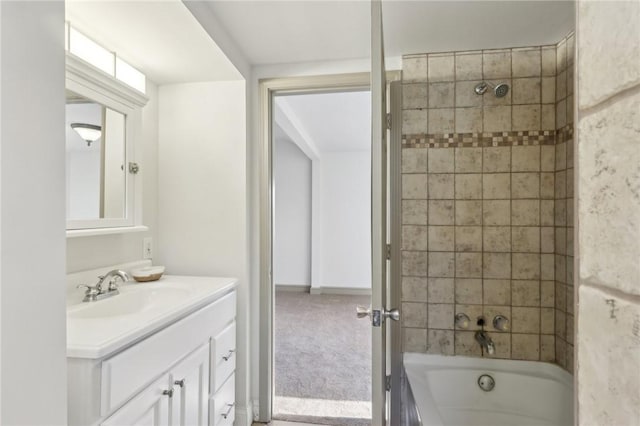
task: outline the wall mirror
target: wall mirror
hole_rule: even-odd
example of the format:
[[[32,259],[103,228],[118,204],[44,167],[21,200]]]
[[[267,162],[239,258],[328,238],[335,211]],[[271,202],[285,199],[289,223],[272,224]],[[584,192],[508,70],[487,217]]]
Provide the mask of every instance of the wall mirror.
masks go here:
[[[139,167],[135,159],[135,145],[140,134],[141,120],[141,109],[148,99],[141,93],[136,91],[74,56],[67,54],[66,81],[66,110],[65,121],[66,143],[66,206],[68,231],[113,228],[124,229],[141,225],[140,185],[136,180]]]

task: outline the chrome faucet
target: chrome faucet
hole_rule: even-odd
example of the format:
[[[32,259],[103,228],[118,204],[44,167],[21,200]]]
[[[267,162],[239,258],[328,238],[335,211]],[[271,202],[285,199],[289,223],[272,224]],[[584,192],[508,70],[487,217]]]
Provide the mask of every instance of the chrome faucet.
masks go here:
[[[119,292],[117,282],[119,278],[123,283],[131,279],[125,271],[119,270],[110,270],[107,274],[98,277],[99,281],[93,286],[82,284],[78,285],[77,288],[84,287],[86,288],[85,295],[83,302],[93,302],[117,295]],[[103,284],[108,280],[107,289],[103,288]]]
[[[486,331],[482,330],[478,330],[475,334],[475,338],[485,352],[486,351],[489,355],[493,355],[495,352],[495,345],[493,341]]]

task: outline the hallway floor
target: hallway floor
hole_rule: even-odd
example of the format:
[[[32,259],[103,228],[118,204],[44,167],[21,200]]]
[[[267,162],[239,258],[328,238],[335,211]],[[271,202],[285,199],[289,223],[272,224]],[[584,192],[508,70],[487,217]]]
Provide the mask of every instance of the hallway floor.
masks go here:
[[[370,302],[370,296],[332,295],[311,295],[307,293],[279,291],[276,295],[275,308],[275,372],[274,419],[330,425],[359,426],[370,425],[371,407],[370,399],[371,355],[370,322],[356,319],[355,311],[358,304],[368,306]]]

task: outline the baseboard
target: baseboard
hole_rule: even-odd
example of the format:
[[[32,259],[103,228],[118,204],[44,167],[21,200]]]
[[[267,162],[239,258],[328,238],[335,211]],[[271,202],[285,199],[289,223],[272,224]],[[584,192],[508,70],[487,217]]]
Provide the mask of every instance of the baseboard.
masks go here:
[[[275,290],[279,292],[298,292],[309,293],[311,288],[309,285],[290,285],[276,284],[275,286]]]
[[[310,290],[310,294],[317,295],[323,294],[326,295],[348,295],[367,296],[371,295],[371,288],[347,287],[332,287],[324,286],[322,287],[312,287]]]
[[[235,415],[234,426],[251,426],[253,422],[253,407],[249,404],[245,406],[238,406],[237,404],[235,411]]]

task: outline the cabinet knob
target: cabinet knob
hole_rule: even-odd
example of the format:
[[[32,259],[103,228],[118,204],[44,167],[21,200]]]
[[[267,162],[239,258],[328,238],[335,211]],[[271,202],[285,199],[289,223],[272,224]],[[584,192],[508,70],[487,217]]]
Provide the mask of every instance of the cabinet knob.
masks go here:
[[[170,390],[164,390],[162,393],[162,395],[165,395],[171,398],[173,397],[173,393],[174,393],[173,389],[168,389]]]
[[[235,351],[235,350],[231,349],[227,355],[222,357],[222,358],[224,361],[228,361],[232,356]]]
[[[178,380],[174,381],[174,385],[177,385],[181,387],[179,388],[183,388],[185,383],[185,379],[180,379],[182,380]]]
[[[222,414],[223,419],[227,419],[227,418],[230,414],[235,404],[236,403],[230,403],[232,404],[227,404],[227,408],[228,407],[226,412]]]

